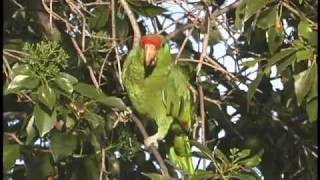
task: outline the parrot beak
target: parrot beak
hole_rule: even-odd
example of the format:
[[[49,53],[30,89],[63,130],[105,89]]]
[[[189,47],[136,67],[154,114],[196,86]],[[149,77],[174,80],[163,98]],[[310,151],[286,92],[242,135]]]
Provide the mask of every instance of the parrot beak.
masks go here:
[[[150,66],[154,66],[156,62],[155,58],[157,51],[155,45],[151,44],[146,44],[144,48],[145,50],[145,64],[147,67]]]

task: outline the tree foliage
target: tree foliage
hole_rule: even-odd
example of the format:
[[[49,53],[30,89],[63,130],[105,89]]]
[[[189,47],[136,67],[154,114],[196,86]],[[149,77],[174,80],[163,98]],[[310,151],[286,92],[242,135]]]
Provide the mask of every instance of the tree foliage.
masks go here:
[[[4,178],[21,179],[174,179],[182,178],[193,179],[265,179],[317,179],[317,111],[318,107],[317,88],[318,57],[317,52],[317,1],[313,0],[260,0],[252,1],[248,0],[228,1],[220,0],[198,1],[161,1],[151,0],[145,1],[129,0],[93,1],[89,0],[75,1],[40,0],[40,1],[4,0],[3,78],[4,104],[3,121],[4,129],[3,166]],[[195,98],[196,122],[193,131],[192,143],[196,174],[190,175],[177,168],[167,157],[170,147],[164,142],[160,143],[159,152],[169,171],[170,177],[164,177],[155,156],[143,147],[143,136],[136,124],[132,122],[128,106],[143,123],[145,119],[135,112],[123,87],[121,77],[123,63],[137,35],[129,16],[134,16],[142,34],[160,33],[170,40],[172,54],[177,63],[189,70],[191,79],[190,88]],[[149,134],[153,134],[154,126],[146,129]],[[132,14],[126,10],[125,5],[131,10]],[[207,165],[203,166],[204,159]]]

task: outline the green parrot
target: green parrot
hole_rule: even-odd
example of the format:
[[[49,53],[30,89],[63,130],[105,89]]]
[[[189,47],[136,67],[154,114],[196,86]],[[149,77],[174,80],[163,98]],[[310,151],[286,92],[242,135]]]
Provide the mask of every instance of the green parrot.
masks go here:
[[[132,49],[124,63],[123,70],[123,83],[128,93],[130,99],[137,112],[148,119],[154,120],[157,126],[157,133],[145,139],[144,143],[147,148],[152,144],[158,148],[157,140],[163,140],[169,132],[174,134],[173,145],[170,149],[169,156],[170,160],[178,167],[191,174],[195,173],[191,155],[191,148],[188,135],[192,128],[193,120],[193,102],[191,93],[188,87],[189,76],[182,68],[175,64],[170,53],[170,48],[164,37],[157,35],[148,35],[142,37],[140,47],[136,47]]]

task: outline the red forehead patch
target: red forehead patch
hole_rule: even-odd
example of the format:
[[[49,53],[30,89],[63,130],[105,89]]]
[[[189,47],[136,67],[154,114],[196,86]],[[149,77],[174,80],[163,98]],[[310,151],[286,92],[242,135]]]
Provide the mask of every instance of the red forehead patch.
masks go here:
[[[163,41],[161,37],[156,35],[150,35],[146,36],[143,36],[141,40],[141,46],[143,47],[147,44],[153,44],[156,48],[158,50],[162,47],[163,43]]]

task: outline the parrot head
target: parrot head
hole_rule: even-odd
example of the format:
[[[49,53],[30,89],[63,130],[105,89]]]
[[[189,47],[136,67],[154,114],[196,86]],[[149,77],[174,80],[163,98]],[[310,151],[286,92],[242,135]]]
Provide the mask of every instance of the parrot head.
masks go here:
[[[159,35],[145,35],[147,36],[143,36],[141,40],[141,47],[144,49],[145,53],[145,60],[144,62],[146,67],[153,66],[156,64],[156,58],[155,58],[158,51],[164,44],[165,43],[163,38]]]

